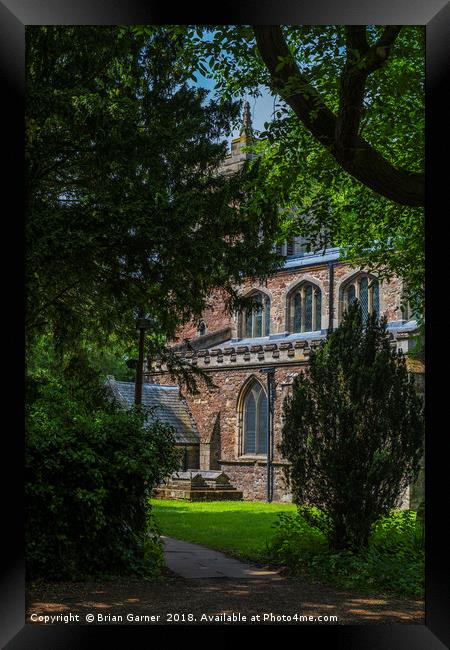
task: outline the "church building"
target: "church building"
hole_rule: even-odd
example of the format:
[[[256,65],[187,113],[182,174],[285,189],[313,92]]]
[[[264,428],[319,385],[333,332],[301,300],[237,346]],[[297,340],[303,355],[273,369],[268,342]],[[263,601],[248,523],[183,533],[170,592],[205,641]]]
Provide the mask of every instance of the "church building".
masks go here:
[[[252,296],[257,306],[252,310],[230,315],[225,311],[223,296],[220,290],[213,292],[207,308],[199,320],[187,323],[178,334],[180,343],[173,344],[176,354],[191,364],[201,368],[212,377],[215,388],[203,388],[198,395],[183,394],[183,399],[193,425],[191,429],[198,435],[198,447],[190,437],[189,462],[194,465],[183,469],[219,470],[225,473],[235,487],[243,493],[243,499],[285,501],[291,500],[282,471],[286,461],[279,456],[278,445],[281,439],[283,401],[288,393],[294,377],[307,366],[310,353],[341,321],[345,309],[354,298],[359,298],[364,314],[386,315],[393,346],[407,353],[415,344],[418,324],[402,306],[403,283],[399,277],[385,283],[366,270],[353,268],[341,260],[338,248],[329,248],[319,253],[307,252],[303,238],[296,238],[283,244],[284,266],[261,285],[247,279],[238,289],[243,296]],[[244,118],[240,136],[231,141],[231,149],[222,166],[222,173],[234,172],[250,154],[244,150],[251,125],[248,102],[244,108]],[[173,384],[163,365],[156,360],[146,372],[145,381],[167,387]],[[424,377],[420,368],[417,375],[419,388]],[[268,427],[274,433],[268,437]]]

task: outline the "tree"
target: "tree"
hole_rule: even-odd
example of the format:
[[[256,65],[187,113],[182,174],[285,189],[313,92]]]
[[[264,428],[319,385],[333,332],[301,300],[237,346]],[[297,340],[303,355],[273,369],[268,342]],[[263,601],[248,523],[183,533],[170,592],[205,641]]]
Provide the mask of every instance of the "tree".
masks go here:
[[[189,86],[190,73],[179,56],[183,35],[172,37],[162,28],[154,28],[149,36],[116,27],[27,27],[26,52],[26,164],[27,420],[26,424],[27,562],[31,572],[59,577],[99,572],[143,572],[151,552],[156,560],[162,555],[148,544],[146,519],[150,489],[177,466],[170,432],[160,423],[144,428],[141,414],[119,411],[107,402],[99,387],[100,371],[120,364],[136,338],[135,321],[140,309],[151,316],[155,325],[146,343],[160,353],[181,323],[203,312],[211,288],[222,287],[232,304],[237,294],[232,284],[249,275],[265,277],[280,260],[272,251],[278,216],[268,207],[256,218],[239,205],[249,182],[244,173],[228,178],[216,174],[227,149],[220,139],[239,109],[236,102],[206,104],[206,91]],[[171,357],[172,367],[190,377]],[[115,356],[101,354],[111,345]]]
[[[296,225],[291,219],[293,228],[317,242],[316,233],[325,227],[334,244],[342,247],[344,257],[355,266],[365,266],[387,280],[395,274],[405,279],[404,305],[410,304],[417,318],[422,322],[424,311],[424,47],[423,29],[397,26],[378,27],[354,26],[327,28],[320,35],[317,28],[300,30],[299,34],[290,35],[290,50],[280,27],[254,27],[259,51],[270,73],[270,84],[290,106],[294,114],[278,121],[271,139],[276,140],[269,153],[265,169],[282,181],[283,187],[278,186],[280,202],[290,208],[295,205],[310,217],[309,223]],[[267,176],[263,175],[260,182],[267,182]],[[314,57],[319,58],[316,65],[311,61]]]
[[[236,296],[231,283],[249,275],[264,277],[279,261],[271,251],[277,225],[276,211],[267,207],[258,218],[237,207],[247,189],[244,175],[225,179],[215,171],[227,151],[220,139],[239,110],[237,102],[205,102],[206,91],[189,85],[190,72],[179,55],[184,37],[156,27],[148,35],[114,27],[28,27],[27,31],[27,249],[26,272],[27,302],[27,333],[31,339],[49,330],[58,342],[78,342],[84,338],[104,340],[111,334],[124,340],[134,338],[135,317],[141,308],[155,319],[154,343],[173,336],[179,325],[202,311],[212,287],[223,287],[232,301]]]
[[[26,528],[26,562],[28,578],[73,579],[81,576],[131,574],[154,577],[158,574],[162,560],[162,552],[156,537],[150,535],[148,500],[154,487],[179,466],[174,444],[173,429],[159,420],[145,426],[143,413],[125,410],[114,403],[104,387],[100,373],[92,368],[88,356],[68,355],[62,364],[49,360],[33,373],[28,371],[26,387],[26,453],[25,462]]]
[[[343,322],[311,356],[307,374],[300,373],[294,380],[292,395],[284,402],[284,423],[280,451],[289,463],[288,478],[292,486],[294,502],[299,505],[312,505],[320,508],[324,516],[321,524],[328,534],[331,547],[335,549],[357,549],[367,545],[372,524],[396,505],[401,494],[417,476],[423,451],[424,429],[422,403],[416,392],[413,379],[407,372],[404,358],[391,347],[385,319],[380,322],[372,314],[364,324],[360,305],[355,303],[344,316]]]
[[[370,43],[373,34],[364,25],[344,27],[346,58],[339,79],[339,97],[337,115],[328,107],[325,99],[306,75],[302,73],[284,37],[280,26],[255,26],[254,31],[259,52],[269,72],[271,88],[281,96],[317,140],[327,148],[341,166],[362,183],[389,199],[401,204],[413,207],[424,206],[425,196],[425,173],[400,168],[391,162],[361,135],[364,104],[366,98],[368,77],[385,67],[402,26],[394,25],[385,26],[381,34]]]
[[[258,147],[258,179],[254,187],[255,192],[279,207],[284,213],[283,235],[301,235],[309,240],[312,250],[331,242],[342,249],[343,258],[356,267],[365,267],[388,281],[395,273],[405,280],[405,304],[409,302],[419,321],[424,316],[424,28],[419,26],[221,26],[186,28],[190,43],[185,55],[199,71],[214,78],[219,96],[226,99],[247,94],[258,95],[262,85],[274,92],[274,112]],[[323,232],[328,232],[328,240],[324,242]]]

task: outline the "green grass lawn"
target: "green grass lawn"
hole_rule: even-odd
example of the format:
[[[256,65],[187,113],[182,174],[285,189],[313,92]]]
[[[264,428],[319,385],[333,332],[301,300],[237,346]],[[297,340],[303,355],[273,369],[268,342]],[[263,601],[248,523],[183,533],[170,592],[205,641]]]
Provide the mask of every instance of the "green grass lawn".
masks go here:
[[[196,543],[243,558],[256,560],[264,556],[267,542],[275,534],[272,526],[279,513],[295,514],[296,506],[289,504],[254,502],[240,502],[226,501],[194,503],[184,501],[151,499],[152,510],[161,529],[162,534],[182,540]]]

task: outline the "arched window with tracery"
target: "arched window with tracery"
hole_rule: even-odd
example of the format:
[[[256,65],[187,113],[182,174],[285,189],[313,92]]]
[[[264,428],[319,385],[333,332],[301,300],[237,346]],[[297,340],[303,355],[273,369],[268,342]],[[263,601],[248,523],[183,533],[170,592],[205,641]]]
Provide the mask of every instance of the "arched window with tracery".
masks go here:
[[[321,330],[321,291],[319,287],[310,282],[304,282],[296,287],[290,293],[288,297],[288,323],[289,331],[294,333],[309,332]]]
[[[267,454],[268,405],[266,392],[262,386],[257,380],[253,380],[247,389],[242,404],[241,423],[242,421],[242,454],[254,454],[258,455]]]
[[[270,299],[265,295],[260,292],[250,295],[254,304],[253,308],[245,309],[242,314],[241,329],[241,337],[250,338],[262,337],[269,336],[270,328]]]
[[[277,253],[286,257],[296,257],[304,255],[308,250],[308,241],[305,237],[301,236],[296,236],[284,241],[276,246],[276,251]]]
[[[343,302],[344,310],[347,310],[352,303],[357,299],[360,303],[362,312],[363,320],[367,319],[369,314],[375,313],[378,317],[380,313],[379,298],[379,283],[377,279],[365,273],[352,278],[345,286],[343,292]]]
[[[414,320],[418,321],[418,315],[412,306],[408,299],[407,286],[405,285],[402,292],[400,305],[401,315],[402,320],[407,321]]]

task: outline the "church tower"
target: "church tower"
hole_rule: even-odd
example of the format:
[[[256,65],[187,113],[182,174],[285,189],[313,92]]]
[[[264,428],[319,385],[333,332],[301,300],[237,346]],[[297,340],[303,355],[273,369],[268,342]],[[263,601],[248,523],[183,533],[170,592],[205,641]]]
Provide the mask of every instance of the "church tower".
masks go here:
[[[239,137],[235,138],[231,141],[231,151],[226,157],[220,169],[222,173],[227,174],[236,172],[242,165],[244,160],[253,158],[254,154],[244,150],[249,145],[256,140],[253,131],[250,105],[248,101],[244,101],[242,119]]]

